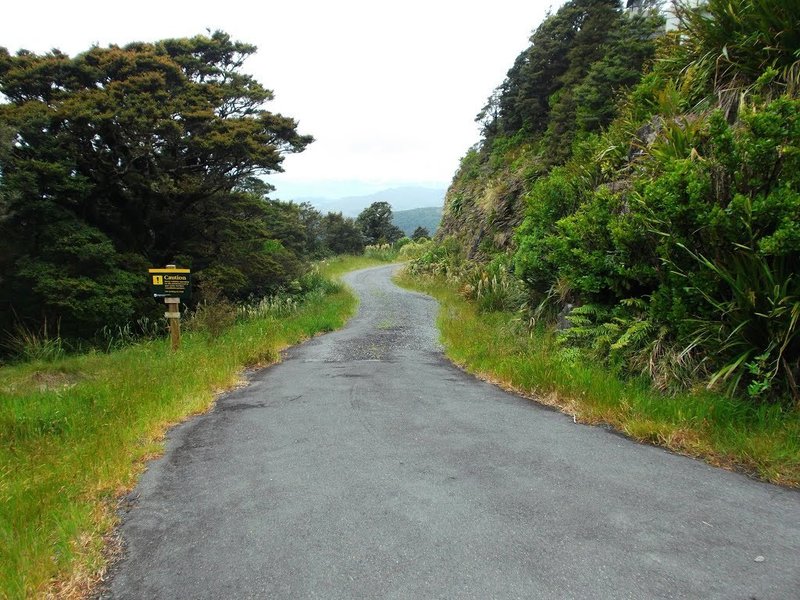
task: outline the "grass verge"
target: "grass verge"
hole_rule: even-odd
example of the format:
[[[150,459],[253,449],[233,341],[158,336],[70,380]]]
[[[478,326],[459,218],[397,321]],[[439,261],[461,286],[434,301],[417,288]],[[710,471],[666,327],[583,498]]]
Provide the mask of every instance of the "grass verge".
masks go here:
[[[82,597],[103,573],[115,525],[118,498],[134,485],[147,460],[162,454],[164,433],[172,425],[209,409],[218,393],[239,383],[243,367],[267,365],[278,360],[280,351],[317,333],[337,329],[356,311],[357,299],[344,288],[326,296],[312,298],[290,316],[253,319],[237,324],[215,339],[198,332],[184,335],[180,352],[171,353],[166,340],[142,343],[109,354],[92,353],[46,362],[34,362],[0,368],[0,598],[51,597]],[[335,258],[321,265],[321,272],[334,278],[347,271],[384,263],[359,257]]]
[[[538,402],[556,407],[583,423],[609,425],[634,439],[663,446],[680,453],[701,458],[714,465],[742,471],[773,483],[800,488],[800,411],[776,405],[757,405],[746,401],[734,400],[703,390],[672,396],[663,395],[644,382],[622,380],[600,366],[586,361],[574,352],[565,352],[559,348],[551,331],[540,330],[530,333],[514,312],[480,312],[452,287],[434,277],[413,278],[404,272],[395,279],[400,285],[430,294],[441,303],[438,325],[447,356],[464,369],[502,387],[533,398]]]
[[[320,271],[324,276],[335,279],[350,271],[377,266],[390,264],[395,259],[391,258],[388,260],[361,255],[356,256],[350,255],[341,255],[321,261],[318,264]]]

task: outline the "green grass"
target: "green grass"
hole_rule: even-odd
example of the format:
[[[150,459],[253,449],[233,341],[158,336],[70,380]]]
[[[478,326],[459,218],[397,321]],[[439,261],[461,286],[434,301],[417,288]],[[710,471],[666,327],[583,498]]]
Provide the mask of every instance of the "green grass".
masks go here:
[[[511,390],[533,397],[536,401],[557,407],[584,423],[607,424],[635,439],[664,446],[681,453],[705,459],[712,464],[742,471],[774,483],[795,487],[800,486],[800,411],[785,407],[735,400],[703,390],[672,396],[661,394],[644,381],[624,381],[599,365],[593,364],[574,352],[566,352],[559,348],[551,332],[540,330],[530,333],[517,314],[506,312],[480,312],[451,286],[432,278],[414,278],[403,272],[397,279],[400,285],[429,293],[441,303],[438,324],[448,357],[468,371]]]
[[[253,319],[237,324],[215,339],[199,332],[185,334],[180,352],[171,353],[166,340],[142,343],[109,354],[91,353],[45,362],[40,361],[0,368],[0,598],[38,597],[53,594],[63,597],[81,597],[104,570],[116,520],[115,507],[121,494],[133,487],[147,460],[163,452],[162,438],[169,426],[210,408],[217,393],[238,383],[243,367],[276,362],[280,350],[315,334],[339,328],[355,310],[358,300],[345,289],[323,297],[315,296],[290,316]],[[350,257],[330,260],[322,271],[332,278],[353,269],[382,263]]]

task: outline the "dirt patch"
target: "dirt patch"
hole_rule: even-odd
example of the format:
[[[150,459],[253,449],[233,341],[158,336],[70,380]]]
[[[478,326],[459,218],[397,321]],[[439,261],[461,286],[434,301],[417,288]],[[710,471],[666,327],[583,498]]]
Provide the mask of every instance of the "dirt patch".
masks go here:
[[[36,371],[29,376],[27,381],[28,385],[36,388],[41,392],[56,389],[60,389],[72,387],[84,379],[85,377],[79,373],[70,373],[59,371]]]

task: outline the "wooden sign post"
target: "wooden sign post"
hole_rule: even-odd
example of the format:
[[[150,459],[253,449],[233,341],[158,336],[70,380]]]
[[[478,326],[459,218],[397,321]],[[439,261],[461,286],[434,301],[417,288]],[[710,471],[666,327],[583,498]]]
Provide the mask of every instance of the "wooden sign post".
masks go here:
[[[164,314],[168,321],[169,325],[171,341],[171,346],[173,351],[177,351],[180,346],[180,340],[181,336],[180,331],[180,298],[164,298],[167,310]]]
[[[164,314],[169,324],[172,351],[177,351],[180,346],[180,300],[188,300],[191,296],[191,273],[189,269],[178,268],[174,265],[166,265],[165,268],[148,269],[151,276],[151,287],[154,298],[163,298],[167,309]]]

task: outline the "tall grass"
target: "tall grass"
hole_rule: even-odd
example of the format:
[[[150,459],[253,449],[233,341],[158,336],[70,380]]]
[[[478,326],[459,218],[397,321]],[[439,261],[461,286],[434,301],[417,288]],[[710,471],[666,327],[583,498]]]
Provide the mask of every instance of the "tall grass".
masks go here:
[[[367,245],[364,250],[364,254],[366,257],[384,262],[390,262],[396,260],[398,251],[392,244],[378,244],[374,245]]]
[[[667,395],[658,392],[645,380],[623,380],[601,366],[588,360],[575,348],[565,349],[558,344],[554,333],[544,328],[530,329],[516,311],[481,312],[475,302],[465,299],[455,286],[440,278],[404,273],[397,280],[401,285],[429,293],[441,302],[438,323],[447,355],[457,364],[469,371],[506,388],[534,397],[539,402],[555,406],[586,423],[607,424],[635,439],[661,445],[681,453],[703,458],[713,464],[742,470],[774,483],[800,487],[800,411],[777,405],[757,404],[704,390]]]
[[[425,238],[421,238],[421,239],[408,243],[402,246],[399,251],[397,257],[398,261],[407,261],[419,258],[434,247],[434,242]]]
[[[116,499],[134,484],[147,459],[161,453],[163,434],[170,425],[209,408],[217,392],[237,383],[243,366],[268,364],[277,360],[281,349],[317,333],[338,328],[355,310],[356,298],[337,284],[328,294],[312,294],[290,311],[262,307],[212,336],[206,331],[192,331],[185,334],[180,352],[172,353],[166,339],[147,341],[108,354],[97,352],[0,368],[0,598],[39,597],[50,594],[69,597],[81,597],[104,570],[106,538],[114,528]],[[337,274],[375,262],[342,258],[322,266],[326,272]]]
[[[12,331],[5,336],[1,343],[8,353],[27,361],[37,360],[44,361],[54,361],[66,354],[66,349],[58,328],[51,329],[46,320],[40,330],[35,330],[23,323],[18,323]]]
[[[402,238],[393,244],[389,244],[369,245],[365,247],[364,254],[366,258],[382,262],[406,261],[417,258],[433,247],[433,242],[424,238],[416,241],[406,238]]]

